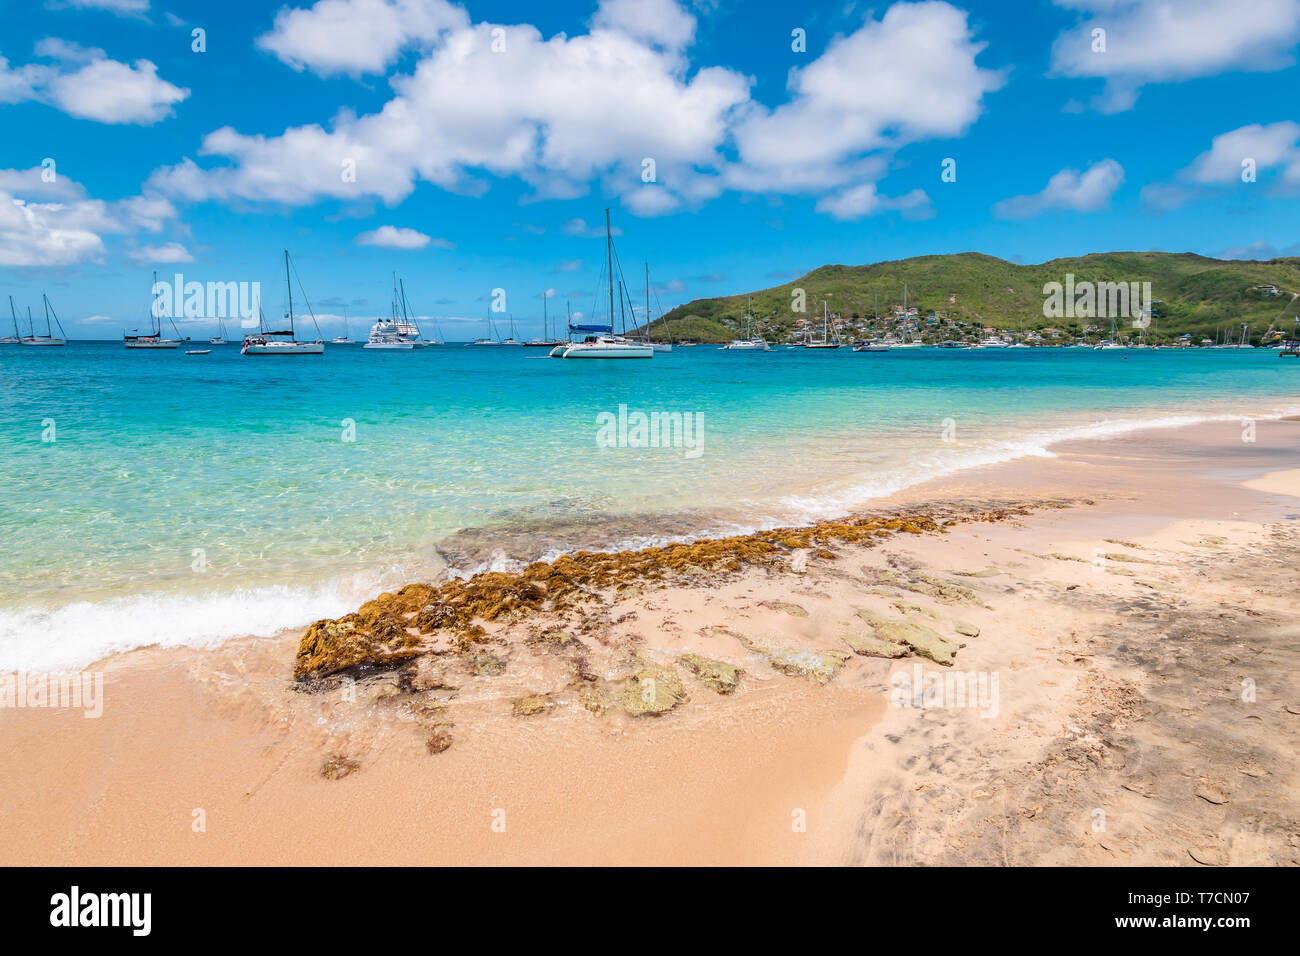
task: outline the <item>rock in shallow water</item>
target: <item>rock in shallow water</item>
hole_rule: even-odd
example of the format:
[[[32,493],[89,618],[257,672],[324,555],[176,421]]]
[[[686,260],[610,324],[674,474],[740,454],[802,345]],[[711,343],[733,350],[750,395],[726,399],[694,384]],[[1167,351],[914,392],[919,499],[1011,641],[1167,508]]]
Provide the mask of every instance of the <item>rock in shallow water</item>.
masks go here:
[[[537,714],[546,712],[554,706],[554,702],[550,695],[545,693],[525,695],[513,701],[512,712],[513,716],[520,717],[532,716]]]
[[[687,654],[680,658],[681,662],[688,667],[699,681],[718,693],[729,694],[735,690],[743,673],[741,669],[733,665],[694,654]]]
[[[611,709],[619,709],[632,716],[657,716],[669,712],[686,698],[684,687],[674,670],[639,659],[633,661],[633,672],[627,677],[611,680],[600,678],[582,684],[578,689],[579,698],[585,708],[597,714],[602,714]]]

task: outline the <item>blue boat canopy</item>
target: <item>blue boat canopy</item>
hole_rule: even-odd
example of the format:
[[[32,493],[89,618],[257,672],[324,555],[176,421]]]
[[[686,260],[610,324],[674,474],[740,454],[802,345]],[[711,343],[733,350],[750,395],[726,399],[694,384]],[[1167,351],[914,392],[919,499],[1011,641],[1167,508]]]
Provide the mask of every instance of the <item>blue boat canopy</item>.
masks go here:
[[[579,332],[602,333],[612,333],[612,326],[608,325],[577,325],[569,324],[570,331]]]

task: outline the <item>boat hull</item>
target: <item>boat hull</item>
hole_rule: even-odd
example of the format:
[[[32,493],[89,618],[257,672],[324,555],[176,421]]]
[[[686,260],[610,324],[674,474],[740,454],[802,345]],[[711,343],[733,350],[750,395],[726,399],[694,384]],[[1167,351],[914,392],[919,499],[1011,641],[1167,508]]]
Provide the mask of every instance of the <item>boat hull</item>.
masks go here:
[[[295,342],[291,343],[250,344],[241,348],[241,354],[261,356],[321,355],[324,351],[324,343]]]
[[[24,346],[51,347],[66,345],[66,340],[55,338],[41,338],[37,339],[23,339],[20,344]]]
[[[650,346],[638,345],[576,343],[566,348],[561,357],[568,359],[648,359],[653,357],[654,351]]]

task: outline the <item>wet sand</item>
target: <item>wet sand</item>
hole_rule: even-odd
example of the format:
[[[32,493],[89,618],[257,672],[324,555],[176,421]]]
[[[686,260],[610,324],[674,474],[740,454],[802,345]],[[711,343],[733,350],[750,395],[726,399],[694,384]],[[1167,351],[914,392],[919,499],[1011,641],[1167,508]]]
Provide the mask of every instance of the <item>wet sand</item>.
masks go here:
[[[1025,506],[1028,513],[1002,521],[950,524],[943,534],[895,534],[872,546],[831,545],[834,558],[807,556],[806,570],[759,567],[619,590],[555,621],[536,614],[496,628],[472,652],[429,655],[414,666],[307,693],[292,680],[299,635],[232,641],[213,651],[143,649],[96,664],[106,679],[103,717],[62,709],[0,709],[0,735],[10,766],[0,787],[1,863],[412,863],[1239,864],[1300,862],[1300,699],[1291,682],[1300,662],[1294,595],[1300,582],[1300,422],[1260,422],[1253,443],[1231,422],[1057,446],[1056,457],[995,465],[911,489],[871,510]],[[897,706],[901,676],[996,675],[997,697],[978,706]],[[683,690],[657,717],[591,707],[590,686],[613,687],[644,664]],[[717,693],[680,662],[688,652],[743,669],[734,693]],[[859,654],[902,624],[930,632],[896,659]],[[541,693],[536,713],[516,716],[515,700]],[[577,645],[547,643],[555,633],[570,633]]]

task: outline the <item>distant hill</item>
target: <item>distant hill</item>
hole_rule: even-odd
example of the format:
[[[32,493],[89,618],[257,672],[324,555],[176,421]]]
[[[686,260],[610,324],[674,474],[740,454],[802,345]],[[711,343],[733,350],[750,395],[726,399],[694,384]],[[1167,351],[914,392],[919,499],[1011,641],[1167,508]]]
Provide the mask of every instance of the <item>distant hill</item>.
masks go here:
[[[1239,337],[1242,323],[1248,323],[1256,345],[1273,322],[1289,332],[1300,304],[1300,257],[1262,261],[1219,260],[1187,253],[1111,252],[1024,266],[979,253],[926,256],[860,266],[826,265],[786,284],[745,294],[696,300],[675,308],[651,324],[654,338],[672,337],[717,342],[735,338],[743,322],[747,297],[752,295],[752,312],[769,341],[784,341],[799,318],[820,318],[823,298],[831,311],[865,328],[855,336],[864,337],[879,295],[879,313],[883,318],[902,305],[905,283],[909,305],[920,309],[920,332],[928,340],[978,337],[983,327],[1024,333],[1056,327],[1068,340],[1092,323],[1109,332],[1109,319],[1044,318],[1044,285],[1074,275],[1076,282],[1150,282],[1155,317],[1148,338],[1167,342],[1187,332],[1198,342],[1232,326]],[[806,295],[806,315],[792,313],[792,290],[802,288]],[[1131,323],[1119,322],[1123,335],[1133,334]],[[925,322],[930,313],[938,313],[940,321],[930,326]],[[889,331],[890,323],[880,322],[873,331]],[[1278,294],[1268,295],[1261,287],[1276,286]],[[855,334],[846,327],[845,339]]]

